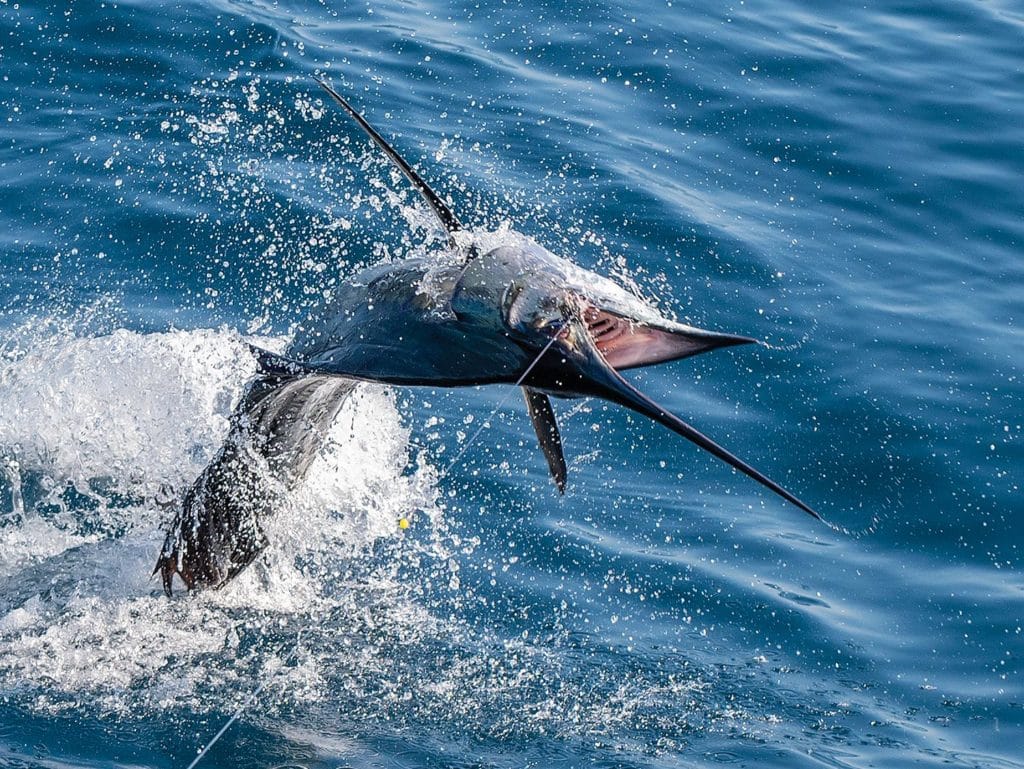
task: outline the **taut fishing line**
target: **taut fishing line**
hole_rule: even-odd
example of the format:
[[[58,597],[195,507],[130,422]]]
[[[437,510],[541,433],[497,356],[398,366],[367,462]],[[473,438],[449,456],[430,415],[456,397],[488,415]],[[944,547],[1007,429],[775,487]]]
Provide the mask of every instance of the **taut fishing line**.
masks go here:
[[[498,402],[478,428],[460,449],[440,474],[439,480],[444,478],[453,468],[469,447],[479,436],[484,429],[489,426],[490,421],[501,407],[507,402],[511,391],[507,391]],[[515,387],[521,386],[522,383],[558,338],[562,335],[560,333],[553,336],[516,382]]]
[[[211,739],[185,769],[194,769],[234,723],[254,704],[261,693],[275,678],[268,674],[238,707]],[[506,403],[511,394],[509,390],[497,403],[479,427],[463,445],[450,462],[438,476],[438,480],[443,479],[454,467],[467,450],[476,440],[502,406]],[[560,331],[552,337],[515,383],[516,387],[521,386],[527,377],[561,335]],[[297,654],[301,637],[300,631],[291,650],[282,664],[284,666]]]
[[[206,746],[202,748],[186,769],[193,769],[219,740],[227,730],[255,701],[268,684],[272,681],[272,676],[267,676],[259,684],[242,703],[218,731]],[[295,642],[290,652],[281,665],[286,665],[297,653],[301,636],[301,629],[297,634]]]

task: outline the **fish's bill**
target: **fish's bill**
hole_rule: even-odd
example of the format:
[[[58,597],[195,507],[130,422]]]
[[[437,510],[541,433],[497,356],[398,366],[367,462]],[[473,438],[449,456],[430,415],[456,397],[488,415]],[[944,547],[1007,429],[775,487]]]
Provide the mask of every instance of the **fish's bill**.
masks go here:
[[[580,364],[582,369],[579,373],[605,398],[643,415],[663,425],[751,478],[816,519],[823,520],[820,514],[780,485],[644,394],[623,378],[613,366],[606,360],[589,332],[577,323],[569,340],[568,357]]]

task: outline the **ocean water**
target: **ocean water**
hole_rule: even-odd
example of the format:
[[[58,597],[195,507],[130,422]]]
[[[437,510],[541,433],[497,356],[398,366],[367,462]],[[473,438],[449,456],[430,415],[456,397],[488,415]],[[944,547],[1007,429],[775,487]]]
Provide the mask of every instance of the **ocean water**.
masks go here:
[[[1024,504],[1021,500],[1024,406],[1024,10],[1013,2],[823,4],[787,0],[716,3],[472,2],[0,2],[0,767],[186,767],[237,712],[198,767],[685,767],[724,764],[789,767],[1024,767]],[[560,498],[549,480],[518,393],[500,386],[457,390],[363,387],[345,407],[308,481],[270,524],[267,556],[223,591],[166,599],[150,574],[176,499],[219,447],[232,406],[255,369],[246,341],[281,347],[317,297],[363,266],[444,247],[415,194],[318,90],[313,75],[328,78],[416,165],[471,227],[501,233],[510,228],[624,284],[678,319],[766,341],[629,374],[647,392],[820,509],[836,527],[822,525],[657,425],[598,400],[557,403],[569,465],[569,493]]]

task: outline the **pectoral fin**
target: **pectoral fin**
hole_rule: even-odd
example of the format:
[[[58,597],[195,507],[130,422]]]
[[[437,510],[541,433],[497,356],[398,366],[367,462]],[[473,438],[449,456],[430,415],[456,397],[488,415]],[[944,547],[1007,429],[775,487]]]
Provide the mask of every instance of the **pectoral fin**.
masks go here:
[[[547,395],[528,387],[522,387],[533,426],[543,453],[547,461],[551,475],[560,493],[564,494],[566,484],[567,472],[559,430],[550,400]]]

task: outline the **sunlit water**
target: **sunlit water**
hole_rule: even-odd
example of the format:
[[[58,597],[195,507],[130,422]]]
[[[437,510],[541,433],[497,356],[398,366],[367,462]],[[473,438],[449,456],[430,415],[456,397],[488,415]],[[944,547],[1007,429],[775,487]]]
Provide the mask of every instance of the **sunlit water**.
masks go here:
[[[732,4],[368,3],[56,4],[0,1],[0,265],[0,765],[19,767],[185,767],[241,704],[246,709],[199,766],[409,767],[430,766],[1024,766],[1022,447],[1024,244],[1024,13],[1010,2],[821,6],[788,2]],[[255,368],[248,341],[279,349],[319,295],[367,264],[444,248],[416,197],[320,93],[311,75],[330,78],[432,181],[464,221],[508,239],[510,226],[697,325],[756,336],[768,342],[630,374],[643,389],[822,510],[846,534],[821,525],[656,425],[596,401],[558,403],[571,484],[564,499],[554,491],[517,391],[361,388],[345,406],[307,482],[269,524],[267,556],[223,591],[165,599],[150,574],[176,499],[217,450],[233,405]]]

